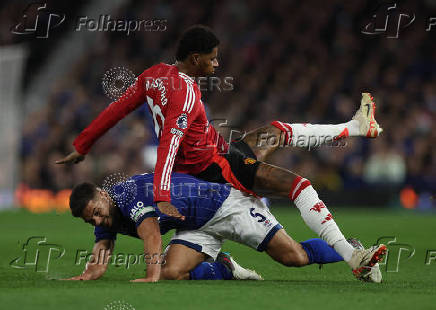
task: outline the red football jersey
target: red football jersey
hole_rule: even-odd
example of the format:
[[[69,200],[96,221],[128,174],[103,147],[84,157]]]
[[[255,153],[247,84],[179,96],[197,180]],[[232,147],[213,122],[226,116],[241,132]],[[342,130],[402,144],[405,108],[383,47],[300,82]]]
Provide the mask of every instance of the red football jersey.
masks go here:
[[[179,71],[175,65],[169,65],[161,63],[153,66],[146,70],[137,78],[135,83],[116,101],[110,104],[75,140],[73,144],[78,153],[87,154],[94,142],[126,115],[146,102],[153,117],[155,132],[159,140],[159,144],[157,152],[157,161],[154,173],[154,201],[170,201],[171,171],[193,174],[198,174],[211,164],[214,154],[227,150],[228,146],[224,140],[208,122],[198,86],[192,78]]]

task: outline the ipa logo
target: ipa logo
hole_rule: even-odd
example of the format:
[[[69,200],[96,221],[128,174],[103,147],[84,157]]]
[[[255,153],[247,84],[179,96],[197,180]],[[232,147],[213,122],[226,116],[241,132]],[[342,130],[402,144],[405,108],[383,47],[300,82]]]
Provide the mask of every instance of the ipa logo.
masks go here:
[[[48,38],[50,30],[55,28],[62,24],[65,20],[65,14],[57,14],[48,10],[46,3],[31,3],[26,7],[20,20],[16,25],[12,27],[11,32],[15,34],[21,35],[25,35],[34,34],[36,38]]]
[[[65,253],[65,249],[60,245],[52,244],[47,243],[46,237],[38,236],[29,237],[22,247],[23,252],[22,256],[18,257],[11,261],[10,265],[12,268],[23,269],[33,269],[37,272],[48,272],[49,266],[51,261],[61,258]]]
[[[409,260],[414,256],[415,252],[414,247],[408,244],[402,243],[397,243],[397,238],[393,236],[384,236],[379,238],[376,242],[377,245],[382,243],[386,244],[388,249],[384,260],[378,264],[382,265],[380,266],[385,266],[385,272],[399,272],[400,263],[403,263]]]
[[[408,14],[408,13],[399,11],[396,3],[390,4],[386,3],[379,6],[376,12],[372,17],[372,21],[365,25],[361,32],[368,35],[375,35],[384,34],[388,38],[398,38],[401,30],[402,30],[410,26],[415,20],[415,14]]]

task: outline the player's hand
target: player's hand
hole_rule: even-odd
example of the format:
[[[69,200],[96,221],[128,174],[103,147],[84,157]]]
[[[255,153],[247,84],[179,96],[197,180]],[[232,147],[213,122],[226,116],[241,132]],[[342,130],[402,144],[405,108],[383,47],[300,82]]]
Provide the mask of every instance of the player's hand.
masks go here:
[[[138,283],[139,282],[145,283],[143,282],[149,283],[149,282],[153,283],[158,282],[158,279],[150,278],[141,278],[133,280],[129,281],[132,282]]]
[[[84,160],[85,157],[86,156],[81,154],[76,151],[75,151],[71,153],[64,158],[56,161],[56,164],[63,164],[72,163],[76,164]]]
[[[157,205],[160,211],[165,214],[172,217],[182,220],[185,220],[185,216],[181,215],[177,209],[177,208],[172,205],[171,203],[164,201],[160,202],[158,202]]]
[[[81,275],[75,276],[70,278],[60,279],[63,280],[77,280],[75,281],[82,280],[91,280],[91,277],[89,275],[83,274]]]

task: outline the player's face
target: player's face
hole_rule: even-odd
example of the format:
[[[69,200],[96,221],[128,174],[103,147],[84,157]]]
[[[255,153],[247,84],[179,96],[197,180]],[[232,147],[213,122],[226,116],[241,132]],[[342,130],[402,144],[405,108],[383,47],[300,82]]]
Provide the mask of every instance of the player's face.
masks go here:
[[[94,226],[100,226],[108,228],[114,227],[117,223],[116,208],[111,201],[111,199],[105,191],[98,189],[97,192],[96,197],[90,201],[83,211],[82,217],[85,222],[90,224]]]
[[[218,47],[214,47],[216,48],[213,48],[212,52],[207,54],[199,54],[198,60],[198,64],[200,73],[200,75],[205,76],[213,75],[215,72],[215,70],[219,65],[217,58],[218,52]]]

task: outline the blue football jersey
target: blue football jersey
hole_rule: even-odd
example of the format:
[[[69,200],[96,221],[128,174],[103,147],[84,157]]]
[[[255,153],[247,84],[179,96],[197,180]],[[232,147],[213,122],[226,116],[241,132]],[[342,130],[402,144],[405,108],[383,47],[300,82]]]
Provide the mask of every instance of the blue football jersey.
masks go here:
[[[158,217],[161,233],[164,234],[172,229],[185,230],[194,230],[199,228],[212,218],[230,193],[230,186],[223,184],[214,183],[203,181],[189,175],[178,173],[172,173],[171,180],[171,202],[181,214],[185,216],[185,221],[179,220],[161,213],[153,201],[153,180],[154,174],[147,174],[135,175],[128,180],[117,184],[110,189],[109,193],[122,215],[120,224],[116,230],[103,227],[95,227],[96,242],[103,239],[115,239],[117,233],[138,237],[136,230],[143,220],[149,217]]]

